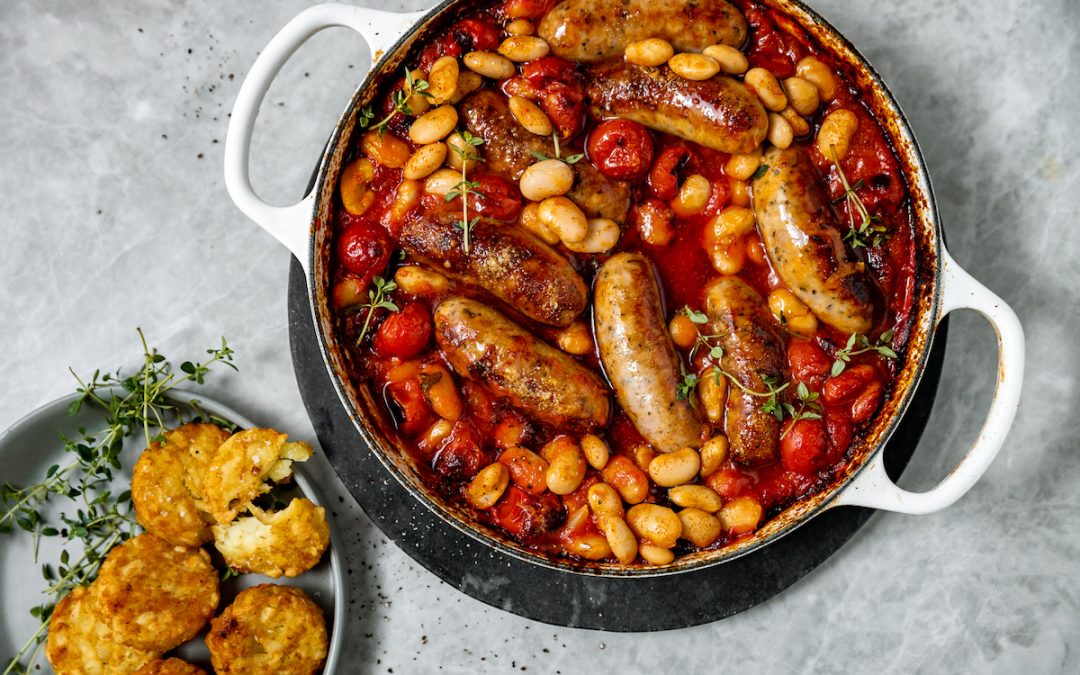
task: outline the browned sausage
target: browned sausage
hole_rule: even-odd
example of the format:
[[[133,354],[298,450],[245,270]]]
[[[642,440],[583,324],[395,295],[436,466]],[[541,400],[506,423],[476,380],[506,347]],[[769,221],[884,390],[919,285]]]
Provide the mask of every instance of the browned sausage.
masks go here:
[[[851,259],[845,247],[836,217],[830,206],[819,176],[804,149],[794,146],[787,149],[769,148],[762,160],[769,169],[753,183],[753,202],[759,228],[769,259],[783,283],[825,323],[845,333],[865,333],[871,328],[873,316],[872,283],[862,263]]]
[[[414,217],[404,223],[399,234],[399,244],[414,257],[446,275],[479,286],[535,321],[556,326],[567,326],[585,309],[588,300],[586,284],[565,258],[538,238],[522,228],[481,220],[471,230],[471,249],[469,255],[464,254],[461,234],[450,215],[437,218]]]
[[[506,97],[490,90],[483,90],[470,96],[460,104],[459,110],[470,132],[485,140],[481,149],[488,169],[516,181],[527,168],[538,160],[531,153],[536,152],[548,157],[554,157],[554,147],[552,139],[533,134],[520,125],[511,113]],[[629,186],[624,182],[612,180],[599,173],[588,161],[582,160],[572,165],[575,176],[574,186],[567,195],[591,218],[598,217],[609,218],[621,224],[625,219],[630,205]]]
[[[678,359],[664,320],[659,289],[652,264],[640,253],[620,253],[606,261],[597,274],[594,289],[594,327],[601,360],[608,378],[614,388],[620,404],[643,437],[657,450],[667,453],[687,447],[701,447],[703,426],[687,400],[680,400],[676,392],[681,379]]]
[[[721,76],[702,81],[692,81],[677,76],[666,67],[650,69],[618,59],[590,66],[586,70],[588,78],[587,89],[593,105],[593,114],[600,117],[615,116],[630,119],[662,132],[669,133],[721,152],[745,154],[750,152],[764,140],[768,131],[768,117],[762,104],[748,88],[736,80]]]
[[[537,32],[549,43],[554,54],[562,58],[575,61],[597,61],[622,55],[627,43],[653,37],[666,38],[679,52],[699,52],[712,44],[724,44],[739,47],[745,42],[748,31],[746,19],[727,0],[565,0],[550,11],[541,22]]]
[[[784,364],[784,349],[774,321],[760,295],[738,277],[720,277],[707,288],[706,311],[725,353],[720,365],[735,377],[742,386],[754,392],[768,392],[764,377],[782,377]],[[760,410],[767,399],[746,394],[738,386],[730,385],[728,389],[726,412],[726,431],[735,461],[746,465],[757,466],[775,461],[778,457],[780,422],[774,415]]]
[[[500,313],[477,301],[461,297],[453,297],[439,304],[434,313],[435,339],[451,367],[461,376],[477,381],[494,394],[508,399],[511,404],[536,421],[564,430],[592,430],[606,425],[610,415],[608,389],[597,375],[564,353],[546,344]]]

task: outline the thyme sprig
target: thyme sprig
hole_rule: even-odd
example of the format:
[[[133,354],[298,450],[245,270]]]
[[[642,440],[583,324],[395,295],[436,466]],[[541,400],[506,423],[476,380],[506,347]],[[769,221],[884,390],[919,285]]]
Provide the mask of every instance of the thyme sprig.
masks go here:
[[[849,223],[849,229],[843,236],[844,240],[849,242],[853,248],[873,246],[877,247],[886,242],[892,235],[881,223],[880,215],[871,215],[856,191],[864,185],[862,178],[851,186],[836,157],[834,148],[832,158],[839,178],[844,189],[844,195],[838,199],[846,200]],[[856,213],[861,221],[856,226],[855,217]]]
[[[201,385],[212,368],[219,364],[235,370],[234,353],[223,337],[220,347],[206,350],[211,358],[201,362],[184,361],[175,371],[164,355],[149,347],[142,331],[137,330],[143,352],[143,365],[133,373],[95,371],[89,378],[80,378],[73,370],[79,396],[68,407],[69,416],[79,413],[86,405],[102,409],[104,427],[91,432],[82,427],[76,437],[60,436],[71,461],[50,466],[39,482],[19,488],[6,482],[0,491],[0,533],[11,533],[17,528],[33,537],[35,563],[41,537],[60,537],[82,550],[75,556],[65,544],[56,564],[43,563],[41,570],[46,583],[43,602],[29,611],[41,623],[6,666],[3,675],[28,672],[37,665],[55,605],[71,590],[93,581],[110,549],[135,534],[136,526],[129,491],[112,492],[113,473],[122,468],[119,457],[125,439],[141,431],[147,445],[159,440],[167,422],[183,423],[188,410],[205,419],[229,427],[229,422],[204,414],[194,400],[184,405],[171,397],[175,388],[188,383]],[[60,523],[49,523],[41,510],[54,499],[72,507],[59,516]]]
[[[397,289],[397,284],[392,280],[388,281],[379,275],[375,275],[372,281],[373,288],[368,290],[368,302],[360,305],[359,309],[368,309],[356,345],[360,347],[370,328],[371,321],[377,309],[385,309],[396,313],[399,309],[389,296]]]
[[[681,311],[695,326],[697,333],[696,340],[687,358],[690,362],[699,349],[705,349],[715,362],[710,369],[718,385],[722,376],[747,395],[766,399],[761,408],[762,412],[775,415],[782,422],[784,411],[778,395],[789,387],[790,383],[782,383],[778,376],[763,376],[762,380],[768,391],[755,391],[745,386],[731,373],[722,368],[719,363],[725,353],[721,345],[711,342],[721,336],[718,335],[703,335],[698,327],[708,322],[706,314],[685,306]],[[693,405],[691,395],[694,389],[701,380],[701,376],[695,373],[688,372],[680,365],[683,380],[677,386],[677,397],[681,400],[690,400]]]
[[[853,356],[874,351],[885,358],[894,359],[899,357],[890,346],[893,336],[893,330],[887,330],[880,335],[876,342],[872,344],[867,336],[853,333],[848,339],[844,347],[837,351],[831,369],[831,375],[835,377],[844,371]],[[861,349],[854,349],[857,345]]]
[[[584,153],[578,153],[569,155],[565,157],[562,156],[558,132],[552,134],[554,149],[554,158],[550,157],[536,150],[530,151],[530,154],[536,159],[542,161],[553,159],[559,160],[569,165],[575,164],[584,158]]]
[[[796,394],[799,405],[798,410],[793,403],[782,403],[783,410],[792,422],[785,427],[781,434],[781,440],[785,437],[799,420],[806,419],[821,419],[822,406],[818,401],[820,394],[816,392],[811,392],[804,382],[799,382],[796,388]]]
[[[466,130],[458,133],[463,142],[460,146],[454,143],[449,143],[449,148],[461,159],[461,180],[445,196],[447,203],[460,196],[462,203],[462,219],[454,224],[463,234],[463,250],[466,256],[470,254],[472,229],[480,221],[479,217],[474,217],[470,220],[468,212],[468,198],[470,194],[484,194],[478,189],[481,183],[474,181],[469,181],[467,175],[469,163],[483,161],[475,149],[484,143],[483,139],[472,134]]]
[[[425,79],[415,78],[410,70],[406,68],[403,88],[393,92],[390,97],[393,104],[393,110],[375,125],[370,126],[375,114],[371,105],[364,107],[360,112],[358,122],[363,129],[375,130],[381,138],[387,124],[399,113],[410,116],[413,112],[409,104],[409,100],[414,94],[430,99],[433,95],[427,91],[429,84]]]

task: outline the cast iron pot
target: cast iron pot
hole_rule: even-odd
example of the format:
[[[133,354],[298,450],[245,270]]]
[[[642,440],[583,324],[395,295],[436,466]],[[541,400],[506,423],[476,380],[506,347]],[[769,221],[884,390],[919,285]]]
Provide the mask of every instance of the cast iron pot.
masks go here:
[[[424,485],[368,386],[357,387],[346,375],[344,351],[336,333],[329,299],[333,196],[343,162],[357,128],[357,112],[370,103],[385,76],[399,72],[412,47],[440,33],[462,13],[472,8],[468,0],[447,0],[431,10],[404,15],[339,4],[322,4],[301,12],[280,31],[260,54],[242,85],[232,113],[225,148],[225,181],[231,197],[241,210],[293,252],[305,270],[315,330],[329,374],[343,406],[368,446],[355,448],[355,452],[373,452],[412,496],[454,527],[505,554],[536,564],[570,573],[610,576],[668,575],[721,563],[769,544],[825,510],[842,506],[860,506],[911,514],[925,514],[946,508],[967,492],[984,473],[1003,444],[1018,404],[1024,367],[1024,335],[1014,310],[958,266],[945,248],[929,176],[915,138],[896,101],[871,65],[834,27],[797,0],[768,0],[796,22],[847,70],[882,125],[897,154],[908,184],[915,223],[915,246],[919,265],[912,333],[890,397],[884,403],[868,433],[856,445],[853,457],[829,487],[790,506],[749,538],[725,548],[680,557],[667,566],[631,566],[552,559],[526,550],[504,535],[476,522],[466,507],[450,504]],[[364,37],[375,60],[332,132],[320,162],[312,191],[299,202],[289,207],[271,207],[252,191],[248,172],[249,146],[256,115],[271,82],[294,51],[315,33],[332,26],[347,26]],[[995,394],[985,424],[967,454],[942,482],[928,492],[914,493],[898,488],[885,473],[882,450],[910,403],[929,356],[936,327],[947,314],[958,309],[973,309],[986,317],[997,332],[999,360]]]

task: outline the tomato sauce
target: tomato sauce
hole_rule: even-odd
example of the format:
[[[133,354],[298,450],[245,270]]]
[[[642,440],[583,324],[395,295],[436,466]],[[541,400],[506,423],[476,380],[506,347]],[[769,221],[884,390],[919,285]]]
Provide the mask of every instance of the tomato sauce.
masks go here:
[[[556,460],[541,456],[565,431],[536,423],[477,383],[458,377],[431,338],[432,309],[451,294],[473,297],[498,308],[545,342],[563,347],[574,340],[565,331],[532,322],[475,286],[434,273],[424,284],[416,281],[417,262],[396,244],[402,221],[418,213],[459,213],[463,198],[424,193],[409,200],[403,167],[406,157],[373,156],[358,139],[351,161],[372,161],[375,173],[366,188],[374,197],[359,216],[335,204],[334,302],[340,341],[347,348],[349,377],[380,392],[389,418],[424,480],[448,500],[470,505],[479,471],[497,463],[492,475],[510,476],[493,507],[472,509],[477,520],[502,531],[537,553],[579,559],[613,561],[599,517],[589,507],[589,488],[597,483],[639,480],[656,454],[618,406],[609,427],[599,431],[622,478],[588,465],[576,490],[560,496],[544,488],[539,469]],[[732,525],[705,548],[720,548],[745,536],[795,501],[826,487],[850,456],[852,444],[886,398],[909,335],[917,274],[912,217],[903,175],[884,133],[852,84],[833,68],[839,91],[807,119],[811,131],[794,142],[809,149],[843,230],[858,219],[845,196],[840,170],[887,237],[877,244],[849,249],[866,265],[877,293],[875,323],[864,344],[819,322],[811,335],[799,335],[782,325],[786,350],[785,386],[775,402],[815,413],[798,420],[785,416],[778,461],[750,469],[728,457],[698,480],[742,513],[761,511],[753,526]],[[548,55],[519,65],[517,74],[500,82],[485,81],[484,87],[537,101],[561,136],[562,157],[578,154],[611,178],[630,181],[632,206],[614,250],[598,254],[567,254],[587,284],[605,259],[619,251],[643,252],[654,264],[661,283],[666,317],[671,320],[685,307],[701,312],[708,283],[719,275],[714,256],[703,243],[714,219],[727,207],[749,207],[748,183],[727,176],[728,155],[621,120],[600,121],[588,116],[579,66]],[[407,64],[426,74],[441,57],[498,49],[511,19],[540,19],[555,4],[550,0],[508,0],[503,4],[473,12],[415,51]],[[745,51],[751,67],[764,67],[781,79],[795,75],[800,59],[813,54],[829,64],[828,56],[791,21],[753,0],[732,0],[751,26]],[[468,212],[513,223],[525,204],[514,181],[479,168],[469,175],[480,194],[467,194]],[[760,236],[754,230],[727,244],[726,257],[739,263],[737,275],[765,298],[784,287],[764,251]],[[813,145],[820,120],[838,108],[853,111],[860,123],[839,169]],[[394,96],[406,82],[402,77],[383,86],[374,100],[370,126],[390,116],[382,131],[413,152],[419,147],[408,138],[410,117],[395,111]],[[692,213],[678,213],[677,193],[691,176],[705,177],[711,189],[706,205]],[[585,314],[586,349],[570,351],[579,362],[602,373]],[[644,502],[672,506],[668,492],[650,481]],[[812,396],[811,407],[799,400],[800,382]],[[737,517],[722,510],[716,515],[726,527]],[[897,359],[867,348],[880,345],[895,352]],[[676,554],[696,549],[681,539]],[[704,363],[700,353],[688,365],[691,371]]]

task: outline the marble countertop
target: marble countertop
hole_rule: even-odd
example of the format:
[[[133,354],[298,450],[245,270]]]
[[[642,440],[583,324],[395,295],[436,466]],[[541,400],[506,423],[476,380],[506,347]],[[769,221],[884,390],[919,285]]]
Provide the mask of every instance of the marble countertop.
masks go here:
[[[1026,392],[1014,427],[999,458],[971,493],[943,513],[921,517],[879,514],[828,562],[775,599],[720,623],[658,634],[609,634],[541,625],[483,605],[439,581],[388,542],[351,501],[323,459],[314,462],[344,531],[352,597],[346,672],[704,672],[1080,672],[1080,405],[1080,262],[1080,5],[1071,0],[1030,3],[914,0],[885,4],[816,0],[812,5],[863,50],[891,86],[917,134],[930,168],[951,251],[960,263],[1017,309],[1028,336]],[[171,358],[195,357],[225,334],[236,349],[241,375],[211,381],[209,393],[300,438],[314,437],[292,374],[286,324],[287,252],[234,208],[225,191],[221,166],[227,115],[244,74],[272,34],[309,2],[122,1],[106,3],[9,1],[0,4],[0,266],[0,428],[73,387],[66,366],[81,370],[135,364],[138,325]],[[253,143],[253,183],[269,200],[283,205],[299,197],[327,133],[365,71],[367,48],[346,29],[317,35],[287,66],[267,97]],[[989,401],[995,364],[993,331],[976,316],[957,316],[950,331],[945,372],[930,426],[901,485],[924,490],[944,475],[973,439]]]

